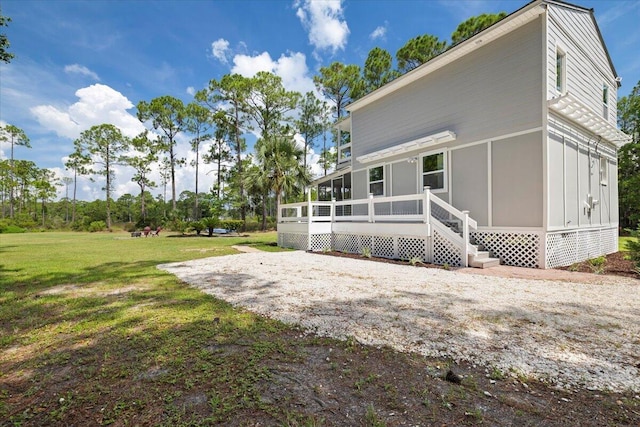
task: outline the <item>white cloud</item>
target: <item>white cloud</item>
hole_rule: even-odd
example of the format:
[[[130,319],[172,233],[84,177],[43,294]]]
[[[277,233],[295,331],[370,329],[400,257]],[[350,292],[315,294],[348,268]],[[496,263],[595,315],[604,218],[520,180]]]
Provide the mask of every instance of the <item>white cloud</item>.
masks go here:
[[[388,23],[386,21],[384,26],[378,26],[368,37],[372,40],[380,39],[384,39],[386,35]]]
[[[288,90],[303,93],[315,90],[315,86],[306,63],[306,58],[304,54],[299,52],[284,54],[274,61],[267,51],[255,56],[245,55],[236,55],[233,59],[234,66],[232,67],[231,72],[240,74],[247,77],[251,77],[260,71],[272,72],[282,78],[284,87]]]
[[[229,42],[222,38],[221,38],[211,43],[212,52],[213,56],[223,63],[229,63],[226,56],[229,49]]]
[[[338,49],[344,49],[350,32],[347,24],[343,17],[342,0],[298,0],[293,4],[297,9],[296,14],[307,31],[310,43],[317,49],[322,50],[330,50],[335,53]]]
[[[119,128],[126,136],[132,137],[140,133],[144,128],[136,117],[126,111],[135,107],[124,95],[108,86],[101,84],[95,84],[88,87],[77,90],[75,95],[80,99],[65,110],[49,105],[40,105],[30,109],[40,124],[47,129],[53,131],[61,136],[73,139],[77,138],[81,132],[95,125],[106,123],[112,124]]]
[[[194,87],[192,86],[188,86],[186,90],[186,93],[192,96],[194,96],[196,92]]]
[[[69,74],[74,73],[80,74],[91,78],[96,81],[100,81],[99,76],[94,72],[90,70],[86,67],[78,64],[74,64],[70,65],[65,65],[64,71]]]

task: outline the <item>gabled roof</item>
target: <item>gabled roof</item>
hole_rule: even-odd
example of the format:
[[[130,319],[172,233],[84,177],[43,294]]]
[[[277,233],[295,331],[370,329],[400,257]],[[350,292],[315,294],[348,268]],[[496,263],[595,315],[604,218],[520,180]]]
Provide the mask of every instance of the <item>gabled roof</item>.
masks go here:
[[[534,0],[477,34],[464,41],[457,44],[413,70],[401,76],[389,83],[346,106],[347,111],[355,111],[381,98],[402,88],[469,53],[504,35],[513,31],[532,21],[545,12],[547,5],[551,4],[590,13],[592,19],[612,70],[617,78],[617,74],[613,65],[594,16],[593,9],[588,9],[558,0]]]

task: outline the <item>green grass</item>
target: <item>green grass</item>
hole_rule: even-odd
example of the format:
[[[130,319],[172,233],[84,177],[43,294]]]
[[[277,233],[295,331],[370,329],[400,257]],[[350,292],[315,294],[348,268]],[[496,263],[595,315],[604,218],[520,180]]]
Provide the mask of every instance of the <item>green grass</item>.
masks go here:
[[[173,425],[220,421],[231,411],[246,410],[278,414],[278,408],[261,405],[254,387],[269,374],[261,361],[276,357],[287,357],[288,351],[279,333],[287,329],[283,324],[253,315],[186,286],[170,275],[156,268],[158,264],[236,253],[232,245],[241,244],[274,250],[275,233],[254,234],[247,237],[201,238],[163,237],[153,238],[131,238],[125,233],[56,233],[0,234],[0,417],[15,425],[27,422],[38,425],[77,424],[79,415],[91,408],[90,418],[103,425],[116,422]]]

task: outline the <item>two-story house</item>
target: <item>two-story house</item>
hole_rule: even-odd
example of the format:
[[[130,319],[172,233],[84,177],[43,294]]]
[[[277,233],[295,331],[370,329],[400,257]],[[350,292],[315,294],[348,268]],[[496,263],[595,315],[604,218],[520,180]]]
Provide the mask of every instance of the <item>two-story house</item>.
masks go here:
[[[504,264],[549,269],[618,251],[617,149],[631,139],[616,128],[617,91],[620,82],[597,25],[593,10],[555,0],[534,0],[483,31],[348,106],[349,117],[338,125],[342,132],[350,132],[351,139],[339,147],[337,171],[317,181],[319,201],[282,206],[279,213],[279,245],[311,250],[333,249],[357,253],[367,248],[376,256],[407,259],[418,258],[430,262],[453,265],[491,265],[487,252]]]

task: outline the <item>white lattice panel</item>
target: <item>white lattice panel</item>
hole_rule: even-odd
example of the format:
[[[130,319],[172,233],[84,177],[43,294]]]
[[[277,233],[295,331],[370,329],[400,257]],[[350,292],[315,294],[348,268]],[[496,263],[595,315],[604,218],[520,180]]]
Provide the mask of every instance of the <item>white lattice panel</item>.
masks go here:
[[[566,266],[617,251],[617,231],[614,227],[610,229],[582,230],[569,232],[548,234],[546,240],[546,248],[547,252],[546,267],[551,268]]]
[[[373,236],[373,240],[372,255],[376,257],[389,258],[398,258],[395,254],[394,247],[394,237]]]
[[[604,254],[608,254],[613,253],[618,251],[618,232],[616,228],[605,230],[601,230],[601,238],[602,250]]]
[[[426,250],[426,239],[417,238],[413,238],[399,237],[398,240],[398,258],[404,260],[410,260],[414,258],[419,258],[421,261],[426,262],[428,261]]]
[[[578,237],[581,259],[589,259],[597,257],[603,254],[600,245],[600,230],[591,230],[583,232],[579,232],[579,239]]]
[[[338,251],[350,253],[360,253],[360,247],[359,236],[350,234],[333,234],[333,248]]]
[[[331,249],[332,245],[332,236],[329,232],[324,234],[314,234],[310,236],[311,242],[310,246],[310,250],[316,252]]]
[[[461,258],[462,260],[460,248],[445,237],[434,230],[433,235],[433,263],[443,265],[458,266],[462,265]]]
[[[547,235],[547,241],[546,245],[547,253],[546,268],[553,268],[573,264],[577,258],[578,239],[577,241],[578,234],[575,231],[570,233],[560,233]]]
[[[308,238],[308,234],[290,233],[278,233],[278,242],[279,246],[286,248],[291,248],[301,250],[307,250]]]
[[[540,235],[533,233],[509,232],[472,232],[471,239],[492,253],[493,256],[500,258],[501,264],[506,265],[533,268],[540,268],[539,258],[541,246]]]

